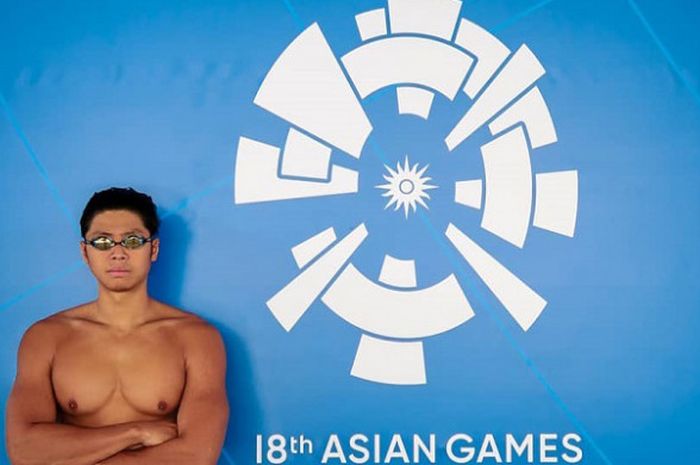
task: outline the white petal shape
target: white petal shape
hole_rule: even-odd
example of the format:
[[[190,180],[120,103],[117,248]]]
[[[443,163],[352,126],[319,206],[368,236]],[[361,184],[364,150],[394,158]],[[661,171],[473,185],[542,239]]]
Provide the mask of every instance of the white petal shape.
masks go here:
[[[387,35],[387,22],[385,9],[381,8],[362,13],[355,16],[357,26],[362,42],[374,38]]]
[[[469,180],[467,181],[459,181],[455,183],[455,202],[462,205],[477,209],[481,209],[482,199],[482,193],[483,189],[481,180]]]
[[[493,75],[510,54],[510,50],[497,38],[481,27],[466,19],[461,19],[459,27],[455,39],[456,44],[472,54],[476,57],[477,61],[473,70],[468,79],[464,89],[468,96],[473,99]]]
[[[445,234],[455,247],[503,305],[525,332],[534,324],[546,305],[546,301],[505,267],[452,224],[449,224]]]
[[[431,107],[434,97],[434,93],[424,89],[416,87],[410,87],[404,86],[396,88],[399,114],[409,114],[418,116],[424,119],[428,119]]]
[[[545,70],[535,56],[526,45],[522,45],[504,66],[499,73],[469,109],[465,115],[445,139],[450,152],[475,132],[544,74]]]
[[[286,179],[280,179],[277,174],[279,164],[280,148],[250,139],[241,136],[236,157],[234,199],[236,204],[242,204],[280,200],[315,197],[354,193],[358,192],[358,173],[352,170],[335,165],[331,165],[330,181],[326,182]]]
[[[516,246],[522,248],[524,244],[528,230],[532,205],[532,176],[528,144],[523,131],[521,127],[517,127],[481,147],[485,171],[486,185],[485,203],[481,226],[485,229]]]
[[[275,317],[285,330],[290,331],[296,323],[331,281],[338,272],[349,260],[368,235],[365,225],[361,224],[327,251],[298,275],[280,291],[267,301],[267,305]]]
[[[333,311],[342,318],[366,332],[397,339],[411,339],[432,336],[452,329],[469,320],[474,313],[455,276],[450,275],[442,281],[430,287],[416,290],[397,290],[384,287],[367,278],[350,263],[331,285],[322,297],[322,301]]]
[[[290,128],[283,151],[282,159],[281,174],[285,176],[301,177],[318,180],[328,180],[330,166],[331,148],[300,132],[293,128]]]
[[[385,255],[379,277],[379,281],[385,284],[402,288],[415,288],[417,285],[416,273],[414,260],[403,260],[395,258],[389,255]]]
[[[330,245],[337,240],[334,228],[330,227],[299,244],[293,247],[291,251],[298,267],[301,269],[323,252]]]
[[[300,34],[284,51],[273,65],[261,85],[255,98],[254,103],[309,133],[359,159],[366,140],[372,130],[372,126],[330,47],[318,25],[313,24]]]
[[[351,375],[366,380],[380,383],[396,385],[420,385],[426,383],[426,376],[422,342],[418,341],[412,342],[402,342],[383,340],[366,335],[362,335],[351,371]]]
[[[557,134],[547,105],[539,89],[535,87],[519,99],[492,122],[489,126],[490,131],[494,135],[518,124],[523,123],[527,132],[532,148],[539,148],[553,143],[557,141]]]
[[[451,100],[456,96],[473,61],[471,57],[462,51],[444,43],[425,38],[404,36],[384,38],[364,44],[342,57],[342,62],[362,99],[382,88],[399,84],[419,84],[441,93]]]
[[[455,0],[388,0],[391,34],[406,33],[415,33],[428,35],[448,40],[452,38],[461,7],[462,2]]]
[[[537,227],[569,237],[574,237],[577,216],[578,198],[578,179],[577,170],[543,173],[536,174],[536,203],[533,224]]]

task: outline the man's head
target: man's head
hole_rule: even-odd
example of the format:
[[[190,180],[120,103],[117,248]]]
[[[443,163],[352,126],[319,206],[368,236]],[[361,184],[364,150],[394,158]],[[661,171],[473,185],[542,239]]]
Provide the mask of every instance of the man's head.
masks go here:
[[[102,288],[112,291],[127,291],[141,287],[145,288],[151,264],[158,257],[159,241],[155,236],[158,232],[159,224],[155,206],[151,198],[130,188],[111,188],[94,194],[88,202],[84,210],[80,221],[81,231],[84,239],[81,243],[81,252],[84,260],[89,266]]]

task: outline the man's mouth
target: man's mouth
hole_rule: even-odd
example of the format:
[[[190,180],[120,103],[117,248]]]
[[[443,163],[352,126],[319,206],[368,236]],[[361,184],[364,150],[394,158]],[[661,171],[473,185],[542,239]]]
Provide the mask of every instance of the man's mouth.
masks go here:
[[[129,273],[129,270],[125,269],[110,269],[107,271],[109,275],[116,276],[121,276],[125,275]]]

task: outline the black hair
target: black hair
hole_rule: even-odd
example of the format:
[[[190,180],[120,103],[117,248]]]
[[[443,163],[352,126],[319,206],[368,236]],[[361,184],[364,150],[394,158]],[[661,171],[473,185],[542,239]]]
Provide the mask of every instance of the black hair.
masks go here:
[[[159,219],[157,215],[156,207],[151,197],[132,188],[126,188],[113,187],[94,193],[84,208],[80,221],[81,234],[84,238],[95,216],[102,212],[110,210],[126,210],[137,214],[141,219],[144,225],[153,237],[157,234],[159,227]]]

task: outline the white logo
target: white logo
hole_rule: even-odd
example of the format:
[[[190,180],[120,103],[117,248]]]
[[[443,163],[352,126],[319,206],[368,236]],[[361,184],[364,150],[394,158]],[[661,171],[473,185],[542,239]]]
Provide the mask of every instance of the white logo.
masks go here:
[[[395,87],[399,113],[428,119],[436,92],[452,102],[462,91],[474,102],[443,140],[450,152],[486,124],[492,139],[480,147],[485,177],[454,182],[454,202],[482,212],[481,227],[518,248],[523,248],[532,217],[533,226],[566,236],[574,236],[578,201],[578,178],[576,170],[539,173],[533,177],[530,151],[557,142],[556,131],[544,98],[535,83],[546,71],[525,44],[513,52],[486,30],[459,15],[461,2],[453,0],[388,0],[388,7],[365,12],[354,17],[363,44],[337,59],[318,24],[313,24],[292,41],[275,62],[260,87],[253,103],[291,124],[283,148],[241,136],[235,166],[235,203],[241,204],[358,193],[359,172],[330,162],[333,149],[358,160],[373,127],[364,109],[362,100],[380,89]],[[332,226],[290,248],[300,273],[266,302],[270,311],[288,332],[318,298],[334,313],[363,331],[350,374],[374,382],[402,385],[427,383],[422,339],[453,329],[471,319],[474,312],[454,273],[430,287],[418,287],[415,261],[385,255],[377,282],[366,276],[350,262],[370,232],[364,222],[339,239]],[[545,307],[547,301],[451,222],[443,233],[525,332],[533,325]],[[387,214],[401,213],[407,218],[429,208],[430,190],[451,188],[429,177],[430,166],[412,163],[409,154],[384,166],[384,184],[376,186],[378,198],[385,197]]]
[[[417,203],[428,209],[428,205],[423,201],[430,198],[429,194],[425,191],[439,187],[427,183],[432,179],[423,176],[429,166],[424,166],[419,172],[417,163],[410,169],[407,156],[403,166],[398,162],[396,166],[396,171],[385,165],[385,167],[389,174],[383,177],[389,184],[378,185],[377,188],[387,190],[382,196],[391,197],[385,208],[395,205],[395,211],[403,207],[405,216],[408,217],[409,209],[409,205],[415,213]]]

